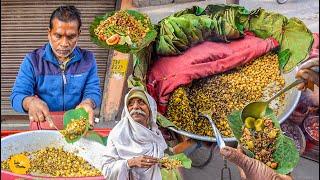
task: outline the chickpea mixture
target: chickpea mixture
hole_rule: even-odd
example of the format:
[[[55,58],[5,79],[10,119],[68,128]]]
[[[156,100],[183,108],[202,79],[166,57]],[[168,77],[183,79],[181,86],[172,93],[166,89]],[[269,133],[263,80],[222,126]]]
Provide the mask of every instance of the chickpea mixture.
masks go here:
[[[70,120],[73,122],[70,122],[64,130],[60,130],[60,133],[66,138],[70,140],[73,140],[80,136],[85,132],[86,128],[86,118],[85,120],[82,116],[79,120]]]
[[[150,23],[150,20],[146,15],[144,20],[143,21],[139,20],[136,19],[125,11],[124,10],[120,10],[105,20],[100,22],[100,25],[94,30],[96,35],[98,36],[100,40],[105,41],[111,37],[112,36],[116,34],[123,37],[128,36],[132,42],[137,44],[138,46],[141,42],[141,41],[146,35],[149,31],[148,27]]]
[[[84,160],[82,157],[78,156],[73,153],[64,151],[62,147],[58,148],[51,148],[47,147],[47,148],[32,152],[26,152],[20,153],[30,158],[30,163],[31,167],[26,174],[37,175],[59,177],[73,177],[96,176],[101,176],[101,172],[97,169]],[[10,171],[9,167],[9,163],[11,156],[6,160],[1,162],[1,169],[5,170]]]
[[[275,128],[273,123],[271,119],[265,118],[255,120],[252,118],[248,121],[254,121],[253,126],[249,125],[247,118],[245,123],[246,123],[244,127],[243,128],[243,133],[241,138],[240,139],[240,143],[247,149],[248,149],[255,154],[254,158],[264,163],[268,166],[274,169],[276,169],[278,165],[279,164],[273,160],[272,154],[275,150],[275,146],[276,140],[279,134],[279,129]]]
[[[182,166],[182,162],[179,160],[175,159],[171,159],[167,156],[164,156],[164,157],[160,159],[160,162],[164,168],[169,169],[167,170],[175,169]]]
[[[165,115],[171,121],[178,127],[184,130],[200,135],[209,136],[213,136],[213,131],[209,123],[209,121],[202,117],[198,117],[199,112],[211,112],[212,118],[222,135],[226,137],[231,137],[233,136],[226,117],[234,110],[240,110],[247,104],[254,101],[262,100],[266,100],[284,87],[285,83],[284,79],[281,75],[279,68],[278,59],[277,55],[273,53],[268,53],[243,66],[224,73],[193,81],[193,83],[185,87],[180,87],[174,91],[169,101],[168,108]],[[279,112],[279,108],[283,106],[285,95],[283,95],[271,102],[277,106],[271,106],[277,115]]]

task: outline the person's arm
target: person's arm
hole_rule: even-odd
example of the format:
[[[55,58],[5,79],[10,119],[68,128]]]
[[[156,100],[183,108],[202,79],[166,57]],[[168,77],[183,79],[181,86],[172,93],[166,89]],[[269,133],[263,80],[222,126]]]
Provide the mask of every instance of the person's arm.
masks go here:
[[[272,169],[268,167],[268,166],[257,160],[249,157],[245,155],[238,149],[238,150],[231,147],[226,146],[220,150],[220,153],[229,161],[230,161],[238,166],[240,173],[241,179],[244,180],[266,179],[273,180],[292,180],[292,177],[286,175],[282,175],[277,173]]]
[[[93,64],[89,72],[88,77],[85,84],[84,89],[82,102],[76,107],[79,108],[84,108],[89,114],[89,121],[91,125],[93,125],[94,117],[94,110],[95,108],[100,106],[101,102],[101,94],[100,83],[97,71],[97,66],[96,61],[92,53],[90,53],[88,58],[93,61]]]
[[[26,97],[30,97],[34,96],[35,79],[34,74],[34,70],[30,61],[29,56],[28,54],[24,59],[20,66],[20,68],[14,84],[12,90],[10,98],[11,102],[11,105],[14,110],[21,113],[27,113],[28,111],[28,107],[26,106],[30,103],[27,103],[23,104],[23,101],[28,98],[30,102],[31,99]]]
[[[12,107],[15,111],[19,112],[24,113],[28,112],[29,118],[30,120],[35,121],[45,121],[46,118],[50,116],[49,111],[47,104],[40,99],[35,96],[34,97],[35,92],[34,87],[35,89],[35,75],[33,67],[30,61],[30,55],[27,55],[20,66],[20,69],[16,78],[15,84],[14,84],[10,98]]]
[[[313,90],[313,87],[310,87],[309,88],[308,84],[312,84],[310,85],[313,86],[313,84],[317,85],[319,88],[319,58],[315,58],[308,60],[304,63],[301,66],[299,70],[296,75],[296,78],[301,78],[307,81],[308,82],[299,84],[297,88],[300,90],[304,90],[307,88]],[[315,71],[316,67],[318,71],[318,72]]]

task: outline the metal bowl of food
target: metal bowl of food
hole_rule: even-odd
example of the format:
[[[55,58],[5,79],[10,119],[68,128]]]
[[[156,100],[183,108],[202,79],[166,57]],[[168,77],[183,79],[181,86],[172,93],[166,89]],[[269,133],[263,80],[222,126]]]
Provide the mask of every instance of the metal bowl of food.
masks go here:
[[[101,170],[102,164],[102,155],[105,150],[105,146],[97,142],[92,141],[82,138],[76,142],[72,144],[67,143],[62,136],[58,131],[48,130],[38,130],[36,131],[30,131],[19,133],[5,137],[1,139],[1,165],[3,165],[3,162],[13,155],[33,152],[36,152],[50,148],[50,150],[55,149],[62,148],[61,151],[71,153],[67,156],[75,155],[84,159],[83,164],[88,163],[94,168]],[[5,179],[15,179],[19,178],[32,179],[36,178],[43,179],[50,179],[59,178],[59,176],[45,174],[42,172],[31,172],[27,174],[19,174],[11,172],[10,171],[11,168],[7,170],[2,168],[1,171],[1,177]],[[100,175],[94,176],[91,175],[78,177],[70,176],[64,176],[63,179],[92,179],[90,180],[99,179],[104,179],[100,172]],[[59,153],[54,155],[53,159],[59,159]],[[30,164],[32,163],[32,159],[35,154],[30,155],[32,156],[28,156],[30,159]],[[44,159],[50,159],[49,153],[45,153],[47,158]],[[55,162],[55,166],[59,166]],[[93,171],[87,171],[91,173]],[[72,161],[73,163],[76,161]]]
[[[278,118],[281,125],[288,117],[289,117],[296,107],[299,101],[301,95],[301,91],[297,90],[297,88],[292,88],[292,89],[286,92],[285,95],[284,105],[278,109]],[[175,128],[176,127],[169,127],[167,128],[181,135],[186,136],[190,138],[202,141],[212,142],[216,142],[216,141],[215,137],[205,136],[198,135],[190,132]],[[296,80],[295,76],[298,70],[297,66],[295,69],[288,73],[282,75],[285,81],[285,85],[287,85],[291,83]],[[223,137],[224,142],[235,142],[237,141],[235,137]],[[270,107],[273,108],[271,102]]]
[[[304,120],[303,125],[304,130],[306,133],[307,138],[312,142],[317,145],[319,145],[319,116],[309,116]]]

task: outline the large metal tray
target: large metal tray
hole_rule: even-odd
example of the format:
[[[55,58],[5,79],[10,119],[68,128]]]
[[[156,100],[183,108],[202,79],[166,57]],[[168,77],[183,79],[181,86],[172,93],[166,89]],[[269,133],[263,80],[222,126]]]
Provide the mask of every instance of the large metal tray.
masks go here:
[[[295,88],[293,88],[285,93],[285,103],[284,107],[281,107],[281,112],[279,116],[278,117],[280,124],[282,123],[289,117],[296,107],[300,98],[301,94],[302,93]],[[172,127],[167,128],[181,135],[186,136],[190,138],[202,141],[212,142],[216,142],[216,140],[214,137],[197,135],[189,132]],[[298,66],[297,68],[286,74],[282,74],[285,80],[285,84],[287,85],[291,83],[295,80],[295,76],[298,70]],[[225,142],[235,142],[237,138],[233,137],[225,137],[223,138]]]
[[[50,147],[63,147],[64,151],[72,152],[79,156],[83,157],[86,161],[101,171],[102,167],[103,161],[102,161],[106,146],[104,146],[98,142],[92,141],[82,138],[76,142],[72,144],[67,143],[59,132],[54,130],[38,130],[36,131],[30,131],[19,133],[2,138],[1,139],[1,161],[5,160],[11,155],[24,152],[25,151],[29,152],[38,150],[43,148]],[[86,179],[103,179],[103,176],[97,176],[95,177],[86,177]],[[1,173],[13,174],[11,173],[2,171]],[[65,178],[63,179],[75,179],[74,178]],[[48,179],[47,177],[43,179]],[[30,178],[30,175],[27,176]],[[77,179],[81,178],[76,178]]]

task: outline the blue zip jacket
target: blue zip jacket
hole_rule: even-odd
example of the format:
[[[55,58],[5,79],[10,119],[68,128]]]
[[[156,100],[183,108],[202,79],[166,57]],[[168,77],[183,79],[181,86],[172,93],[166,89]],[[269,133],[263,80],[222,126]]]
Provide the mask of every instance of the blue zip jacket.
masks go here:
[[[14,110],[18,112],[25,113],[22,103],[25,97],[37,95],[42,100],[47,103],[50,111],[66,111],[74,108],[83,100],[88,98],[92,100],[96,106],[100,106],[101,102],[101,94],[99,78],[97,72],[97,67],[95,58],[92,52],[76,47],[71,55],[71,59],[67,64],[64,72],[60,67],[58,61],[54,55],[49,42],[41,48],[37,49],[26,55],[22,63],[10,96],[11,104]]]

